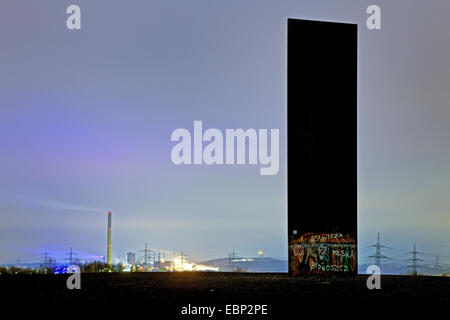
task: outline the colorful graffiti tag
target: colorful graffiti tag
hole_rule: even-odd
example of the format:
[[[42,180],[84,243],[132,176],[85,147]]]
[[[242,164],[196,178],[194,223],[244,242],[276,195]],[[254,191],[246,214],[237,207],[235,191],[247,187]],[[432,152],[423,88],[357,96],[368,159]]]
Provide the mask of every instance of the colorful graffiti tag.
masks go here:
[[[291,239],[289,247],[290,253],[290,268],[293,276],[301,274],[317,274],[338,272],[349,273],[357,273],[357,251],[356,240],[352,237],[337,233],[323,233],[317,234],[311,233],[307,233],[295,239]]]

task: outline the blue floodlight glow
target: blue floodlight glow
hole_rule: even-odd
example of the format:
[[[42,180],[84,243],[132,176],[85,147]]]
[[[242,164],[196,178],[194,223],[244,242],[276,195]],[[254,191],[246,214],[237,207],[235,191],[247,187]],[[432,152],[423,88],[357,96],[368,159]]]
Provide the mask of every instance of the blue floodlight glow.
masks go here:
[[[68,265],[59,265],[55,267],[53,271],[54,274],[65,274],[67,273],[67,269]]]

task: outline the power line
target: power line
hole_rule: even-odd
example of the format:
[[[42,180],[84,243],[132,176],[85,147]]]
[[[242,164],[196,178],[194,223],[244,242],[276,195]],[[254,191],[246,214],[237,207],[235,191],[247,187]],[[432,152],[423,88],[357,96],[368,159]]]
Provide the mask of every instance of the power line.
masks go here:
[[[416,250],[416,243],[414,243],[413,250],[414,251],[410,251],[409,254],[412,254],[412,258],[409,259],[407,259],[411,261],[411,265],[408,265],[409,268],[412,268],[412,273],[413,275],[417,275],[418,273],[417,269],[424,266],[418,264],[419,261],[424,261],[416,256],[419,254],[422,254]]]
[[[369,258],[373,258],[375,262],[375,266],[376,264],[380,269],[381,271],[381,267],[382,261],[383,259],[388,260],[389,260],[393,259],[382,254],[381,250],[384,248],[390,248],[390,247],[383,245],[380,241],[380,233],[377,233],[377,242],[373,245],[369,246],[369,248],[375,248],[375,254],[367,257]]]
[[[145,248],[142,250],[138,250],[141,252],[143,252],[143,256],[140,257],[140,260],[144,262],[142,263],[147,266],[148,265],[150,264],[152,256],[153,254],[153,264],[155,260],[155,252],[149,249],[148,250],[147,243],[145,243]]]
[[[50,256],[49,257],[48,253],[46,249],[42,257],[40,258],[44,260],[43,261],[42,266],[48,268],[53,266],[56,260]]]
[[[72,247],[70,247],[70,251],[66,253],[65,254],[66,258],[63,260],[68,261],[69,264],[72,265],[78,262],[78,253],[74,252],[73,253]]]

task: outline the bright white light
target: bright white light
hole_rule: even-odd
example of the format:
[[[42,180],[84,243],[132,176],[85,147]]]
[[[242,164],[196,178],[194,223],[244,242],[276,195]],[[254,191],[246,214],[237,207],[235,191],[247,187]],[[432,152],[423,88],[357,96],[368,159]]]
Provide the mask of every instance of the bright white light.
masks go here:
[[[174,258],[173,263],[174,270],[179,271],[219,271],[219,267],[214,267],[203,265],[194,264],[194,263],[186,261],[186,259],[183,259],[183,263],[179,257],[175,257],[177,258]]]

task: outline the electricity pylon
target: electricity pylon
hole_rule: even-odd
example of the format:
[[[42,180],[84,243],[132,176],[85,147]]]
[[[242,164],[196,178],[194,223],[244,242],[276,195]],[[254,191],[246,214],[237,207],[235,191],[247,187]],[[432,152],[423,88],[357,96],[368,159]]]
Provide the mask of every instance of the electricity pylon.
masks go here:
[[[375,248],[376,250],[375,254],[368,257],[369,258],[373,258],[374,260],[375,265],[377,265],[380,269],[381,271],[381,264],[383,259],[385,259],[389,260],[393,258],[391,258],[382,254],[381,249],[384,248],[391,248],[380,243],[380,233],[378,233],[377,236],[377,241],[374,245],[368,246],[371,248]]]

